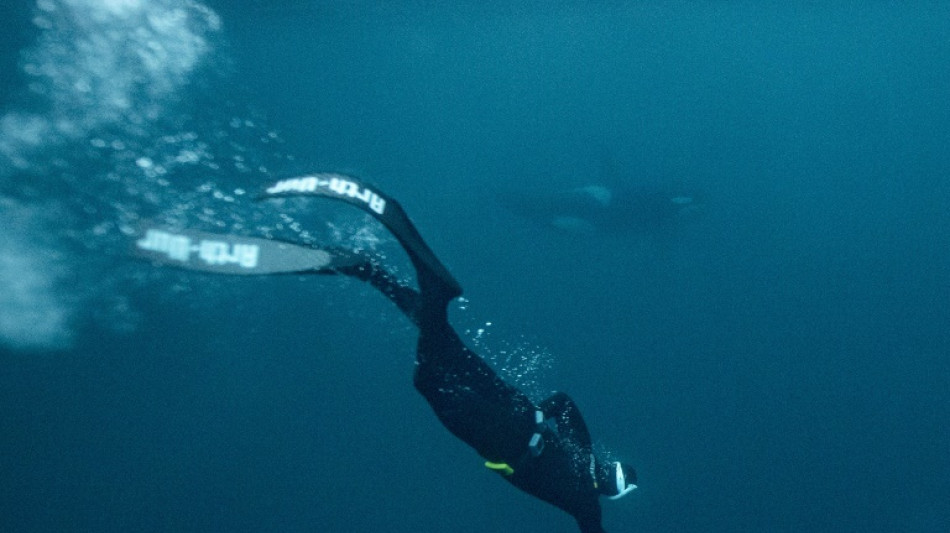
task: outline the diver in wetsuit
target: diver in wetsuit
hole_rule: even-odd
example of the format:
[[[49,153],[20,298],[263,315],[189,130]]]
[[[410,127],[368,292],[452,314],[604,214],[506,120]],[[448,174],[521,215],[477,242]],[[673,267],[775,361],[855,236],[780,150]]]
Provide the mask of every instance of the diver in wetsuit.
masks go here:
[[[526,395],[500,378],[483,359],[469,349],[448,322],[447,305],[461,293],[461,287],[428,247],[397,202],[351,177],[334,174],[318,174],[281,181],[268,188],[261,198],[296,196],[320,196],[343,200],[362,209],[382,222],[401,243],[417,271],[418,291],[400,282],[376,260],[352,251],[311,249],[292,244],[234,236],[213,236],[196,232],[170,233],[152,229],[136,244],[140,253],[154,260],[200,270],[236,274],[314,273],[347,275],[366,281],[382,292],[420,329],[414,383],[445,427],[484,458],[486,466],[520,489],[563,510],[575,518],[582,533],[603,533],[599,495],[617,499],[636,489],[635,469],[594,454],[587,428],[576,405],[566,394],[558,393],[535,406]]]
[[[616,499],[636,488],[636,473],[629,465],[604,460],[593,452],[590,435],[578,408],[565,393],[557,393],[535,406],[525,394],[502,380],[484,360],[466,346],[448,322],[447,305],[454,296],[451,284],[423,267],[418,274],[420,293],[397,282],[377,264],[365,263],[342,268],[337,271],[368,281],[394,302],[420,328],[414,383],[445,427],[486,459],[485,466],[497,472],[516,487],[565,511],[575,518],[582,533],[603,533],[599,496],[604,495]]]

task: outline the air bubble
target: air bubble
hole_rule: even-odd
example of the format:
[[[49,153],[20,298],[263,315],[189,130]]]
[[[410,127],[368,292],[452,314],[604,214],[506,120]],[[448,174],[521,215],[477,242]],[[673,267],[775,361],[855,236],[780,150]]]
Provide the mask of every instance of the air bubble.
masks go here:
[[[182,150],[179,154],[175,159],[176,162],[187,164],[190,163],[194,163],[200,160],[199,156],[195,152],[187,150]]]
[[[38,16],[33,19],[33,24],[38,28],[44,30],[50,30],[53,26],[52,22],[47,18]]]

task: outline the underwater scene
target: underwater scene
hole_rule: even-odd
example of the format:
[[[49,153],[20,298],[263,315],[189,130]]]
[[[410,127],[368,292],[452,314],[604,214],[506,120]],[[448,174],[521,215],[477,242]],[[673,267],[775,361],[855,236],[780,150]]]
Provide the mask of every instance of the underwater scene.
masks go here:
[[[508,413],[451,424],[420,385],[429,299],[436,292],[464,349],[537,407],[558,391],[570,394],[590,432],[590,480],[595,456],[635,467],[637,489],[614,501],[601,497],[603,531],[623,532],[950,532],[950,20],[948,2],[521,2],[265,0],[7,0],[0,9],[7,31],[0,33],[0,532],[238,531],[575,533],[578,522],[517,482],[523,463],[493,461],[466,443],[506,427]],[[518,461],[551,455],[564,433],[539,406]],[[464,395],[468,372],[449,375]]]

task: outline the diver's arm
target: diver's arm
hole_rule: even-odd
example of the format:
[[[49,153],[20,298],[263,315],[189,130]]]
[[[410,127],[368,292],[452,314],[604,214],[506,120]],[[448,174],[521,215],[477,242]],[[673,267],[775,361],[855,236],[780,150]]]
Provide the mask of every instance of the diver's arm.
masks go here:
[[[573,400],[566,393],[558,392],[541,402],[539,406],[546,417],[554,417],[558,427],[559,432],[567,432],[572,440],[586,453],[590,453],[592,442],[588,429],[579,409]]]

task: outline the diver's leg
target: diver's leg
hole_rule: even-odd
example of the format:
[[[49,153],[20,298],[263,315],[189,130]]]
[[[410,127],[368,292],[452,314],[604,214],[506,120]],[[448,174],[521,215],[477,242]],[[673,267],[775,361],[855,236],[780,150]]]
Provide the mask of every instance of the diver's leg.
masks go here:
[[[522,455],[534,428],[534,407],[527,396],[504,382],[481,357],[467,348],[447,323],[440,325],[422,325],[420,335],[414,377],[414,386],[426,400],[444,426],[458,438],[472,447],[484,458],[497,462],[512,462]]]
[[[367,258],[366,261],[355,266],[337,269],[336,272],[367,282],[378,290],[398,307],[401,312],[415,324],[419,326],[419,315],[421,300],[419,292],[401,283],[377,261]]]
[[[474,448],[484,457],[494,460],[511,460],[521,453],[534,427],[534,408],[528,397],[503,381],[482,358],[466,346],[447,320],[447,303],[451,297],[437,277],[428,275],[425,270],[420,270],[418,277],[421,290],[421,302],[418,322],[420,331],[414,375],[414,385],[431,406],[436,415],[449,431]]]

